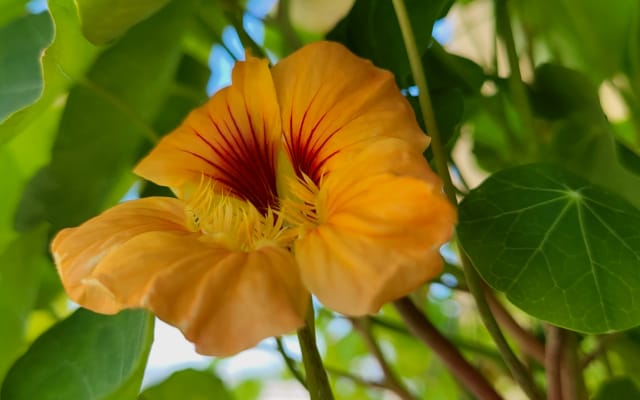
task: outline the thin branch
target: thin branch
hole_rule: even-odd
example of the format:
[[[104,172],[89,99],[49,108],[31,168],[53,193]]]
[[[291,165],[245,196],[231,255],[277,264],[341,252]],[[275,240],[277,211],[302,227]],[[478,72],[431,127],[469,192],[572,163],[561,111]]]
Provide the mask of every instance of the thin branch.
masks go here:
[[[395,307],[404,320],[407,326],[412,333],[426,344],[432,351],[438,355],[443,362],[449,369],[474,395],[483,400],[488,399],[497,400],[502,398],[485,378],[466,360],[462,357],[457,348],[450,343],[431,323],[426,317],[415,305],[411,300],[405,297],[394,302]]]
[[[518,324],[504,307],[501,302],[498,301],[490,290],[485,290],[488,303],[496,319],[502,328],[510,334],[523,352],[538,362],[543,366],[546,362],[545,349],[544,344],[537,340],[531,333],[527,331]]]
[[[562,390],[561,367],[563,356],[563,349],[564,345],[563,340],[563,336],[560,328],[549,325],[547,329],[547,342],[545,358],[545,363],[547,382],[547,396],[548,400],[562,400]]]
[[[415,398],[408,390],[390,367],[372,333],[370,327],[370,321],[365,318],[350,318],[352,325],[355,329],[362,337],[369,350],[378,363],[384,375],[384,382],[390,390],[394,392],[399,397],[404,400],[414,400]]]
[[[304,377],[299,369],[297,368],[296,361],[291,358],[286,351],[283,345],[281,337],[275,337],[278,352],[280,353],[287,367],[290,372],[294,377],[303,387],[308,388]]]

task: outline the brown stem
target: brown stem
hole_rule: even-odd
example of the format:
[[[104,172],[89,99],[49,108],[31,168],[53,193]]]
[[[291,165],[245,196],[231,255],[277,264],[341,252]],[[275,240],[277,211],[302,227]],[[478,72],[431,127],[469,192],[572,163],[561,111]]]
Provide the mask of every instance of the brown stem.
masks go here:
[[[502,398],[482,375],[466,360],[461,356],[456,347],[451,344],[431,323],[409,298],[405,297],[394,302],[395,307],[412,333],[430,347],[432,351],[438,355],[443,362],[460,381],[478,398],[483,400],[488,399],[497,400]]]
[[[557,327],[549,325],[547,331],[547,341],[545,359],[545,365],[547,380],[547,394],[548,400],[562,400],[563,391],[562,390],[561,367],[564,350],[563,335],[561,329]]]
[[[414,400],[415,398],[407,389],[388,364],[378,344],[372,334],[369,320],[365,318],[351,318],[350,320],[353,326],[362,337],[369,350],[380,366],[384,376],[384,382],[389,390],[393,391],[400,399],[407,400]]]
[[[486,288],[485,293],[490,307],[494,316],[503,329],[508,332],[518,345],[523,352],[538,362],[542,365],[546,364],[545,348],[543,344],[539,341],[529,332],[517,323],[511,315],[504,307],[501,302],[497,300],[491,290]]]
[[[578,358],[578,346],[577,335],[573,332],[568,331],[560,328],[555,329],[559,329],[564,338],[563,353],[561,369],[562,389],[563,400],[587,400],[587,393],[582,373],[582,369],[580,369]]]

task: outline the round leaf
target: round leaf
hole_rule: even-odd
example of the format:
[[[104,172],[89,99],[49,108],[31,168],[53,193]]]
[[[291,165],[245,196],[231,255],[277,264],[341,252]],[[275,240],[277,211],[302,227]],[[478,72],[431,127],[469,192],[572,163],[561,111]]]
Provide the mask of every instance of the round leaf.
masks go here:
[[[153,320],[148,313],[141,311],[126,311],[114,316],[99,315],[80,308],[70,317],[56,325],[36,340],[24,356],[17,361],[7,375],[0,394],[1,400],[53,400],[64,399],[109,400],[133,398],[137,395],[153,335]]]
[[[582,179],[547,165],[535,164],[504,170],[490,177],[478,188],[470,193],[460,206],[458,231],[461,244],[477,269],[490,286],[505,293],[514,304],[533,316],[559,326],[586,333],[599,333],[630,328],[640,323],[640,230],[640,212],[623,199]]]

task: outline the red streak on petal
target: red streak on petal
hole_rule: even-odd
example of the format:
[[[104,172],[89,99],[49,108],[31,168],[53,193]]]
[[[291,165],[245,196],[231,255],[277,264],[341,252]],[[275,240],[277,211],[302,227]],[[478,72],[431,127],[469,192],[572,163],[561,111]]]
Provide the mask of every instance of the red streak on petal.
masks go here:
[[[262,213],[266,214],[269,208],[277,208],[277,195],[275,171],[275,157],[274,146],[268,143],[266,122],[262,121],[263,137],[259,138],[254,126],[250,112],[246,108],[246,114],[249,124],[249,132],[242,131],[230,106],[227,104],[227,115],[231,121],[231,125],[225,120],[216,119],[209,115],[212,130],[206,135],[191,127],[192,133],[211,150],[211,155],[205,155],[186,150],[182,150],[202,160],[213,168],[215,172],[205,175],[222,184],[234,195],[250,202]]]

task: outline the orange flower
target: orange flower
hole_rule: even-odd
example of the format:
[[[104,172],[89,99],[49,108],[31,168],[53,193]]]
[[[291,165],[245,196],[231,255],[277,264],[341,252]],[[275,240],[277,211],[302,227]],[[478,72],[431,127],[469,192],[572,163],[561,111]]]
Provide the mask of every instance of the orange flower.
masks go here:
[[[178,199],[155,197],[122,203],[78,227],[60,231],[51,246],[65,289],[76,303],[100,313],[114,313],[126,307],[144,307],[178,328],[205,354],[228,355],[250,347],[266,337],[287,333],[302,326],[310,292],[332,310],[353,316],[374,313],[387,302],[408,294],[441,271],[440,246],[450,238],[455,220],[454,210],[441,193],[441,184],[421,155],[429,140],[420,130],[410,107],[397,89],[392,75],[355,56],[337,43],[319,42],[306,46],[269,70],[267,62],[250,57],[234,67],[231,86],[218,92],[203,106],[193,111],[175,131],[167,135],[134,170],[140,176],[173,189]]]

